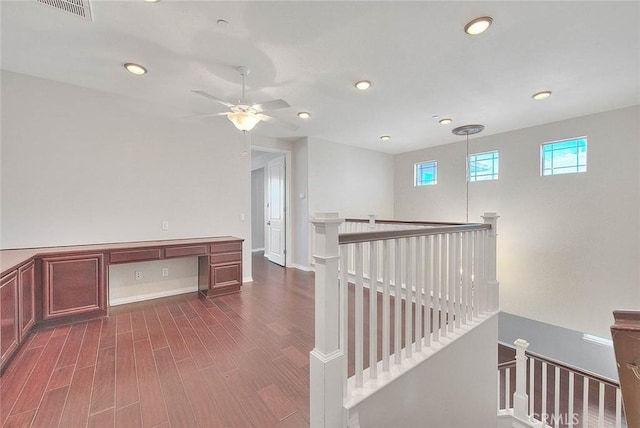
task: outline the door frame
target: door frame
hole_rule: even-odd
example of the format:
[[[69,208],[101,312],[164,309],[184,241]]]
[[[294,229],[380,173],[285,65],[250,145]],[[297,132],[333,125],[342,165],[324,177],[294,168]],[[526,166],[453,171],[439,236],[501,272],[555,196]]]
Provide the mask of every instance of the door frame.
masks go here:
[[[293,221],[291,208],[292,204],[292,152],[289,150],[280,149],[257,145],[252,145],[251,150],[281,154],[284,154],[285,168],[285,229],[286,239],[285,246],[286,251],[285,258],[285,267],[291,267],[292,263],[292,258],[294,253],[293,248],[293,236],[292,232],[293,228]],[[265,183],[266,181],[266,167],[265,169]]]

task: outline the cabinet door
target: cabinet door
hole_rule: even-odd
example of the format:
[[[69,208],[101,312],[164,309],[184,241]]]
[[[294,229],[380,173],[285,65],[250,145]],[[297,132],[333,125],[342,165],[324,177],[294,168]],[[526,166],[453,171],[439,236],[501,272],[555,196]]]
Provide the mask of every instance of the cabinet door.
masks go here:
[[[27,264],[19,268],[18,274],[19,278],[19,319],[20,341],[22,341],[29,332],[35,323],[36,316],[35,305],[35,261],[32,261]]]
[[[5,363],[17,348],[19,343],[18,308],[18,275],[16,270],[0,279],[0,369],[4,367]]]
[[[70,256],[50,257],[42,259],[43,285],[43,319],[47,320],[68,316],[93,313],[106,313],[106,293],[104,273],[104,254],[82,254]]]

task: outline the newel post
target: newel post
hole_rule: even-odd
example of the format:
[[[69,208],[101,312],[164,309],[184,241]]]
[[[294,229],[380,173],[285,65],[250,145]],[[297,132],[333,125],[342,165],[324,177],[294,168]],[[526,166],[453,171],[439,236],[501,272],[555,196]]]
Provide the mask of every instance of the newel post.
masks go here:
[[[514,416],[522,420],[528,420],[528,396],[526,392],[526,386],[527,382],[526,378],[527,368],[527,358],[525,354],[529,344],[526,340],[521,339],[517,339],[514,343],[516,347],[516,390],[513,396],[514,410]]]
[[[338,231],[343,219],[338,218],[338,213],[318,213],[310,221],[314,226],[315,242],[313,253],[315,264],[315,347],[310,353],[310,428],[331,427],[345,426],[343,404],[344,393],[343,372],[344,355],[340,347],[340,316],[338,272],[339,256]]]
[[[491,224],[491,228],[488,234],[488,237],[485,248],[485,255],[487,287],[487,294],[488,298],[486,303],[487,305],[486,309],[490,312],[499,311],[499,284],[497,280],[497,219],[500,217],[495,213],[486,213],[482,216],[485,224]]]

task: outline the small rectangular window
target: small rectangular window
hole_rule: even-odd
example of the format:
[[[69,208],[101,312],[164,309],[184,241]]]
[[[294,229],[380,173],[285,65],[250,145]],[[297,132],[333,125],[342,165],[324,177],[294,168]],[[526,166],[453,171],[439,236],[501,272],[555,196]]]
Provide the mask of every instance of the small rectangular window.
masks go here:
[[[417,163],[416,162],[414,172],[414,180],[415,186],[435,185],[437,182],[437,161],[429,161],[425,162]]]
[[[541,148],[541,171],[543,176],[563,174],[587,172],[587,137],[552,142],[543,144]]]
[[[499,154],[496,150],[491,152],[489,152],[474,154],[469,156],[468,165],[468,181],[472,182],[479,181],[496,180],[498,179],[499,165]]]

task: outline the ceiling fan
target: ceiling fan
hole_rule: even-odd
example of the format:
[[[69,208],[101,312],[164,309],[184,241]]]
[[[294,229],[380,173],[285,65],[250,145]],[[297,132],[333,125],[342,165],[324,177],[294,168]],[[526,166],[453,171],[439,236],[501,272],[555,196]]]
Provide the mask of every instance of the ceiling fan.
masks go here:
[[[202,90],[192,90],[192,92],[219,103],[229,108],[229,112],[205,114],[196,116],[197,118],[217,116],[226,116],[234,125],[239,130],[245,133],[251,131],[259,122],[263,121],[282,126],[291,130],[297,130],[298,126],[277,119],[264,113],[266,111],[291,107],[288,103],[282,99],[278,99],[257,104],[248,104],[245,98],[245,84],[246,76],[251,72],[246,66],[239,66],[235,69],[240,73],[242,82],[242,95],[237,105],[218,98]]]

